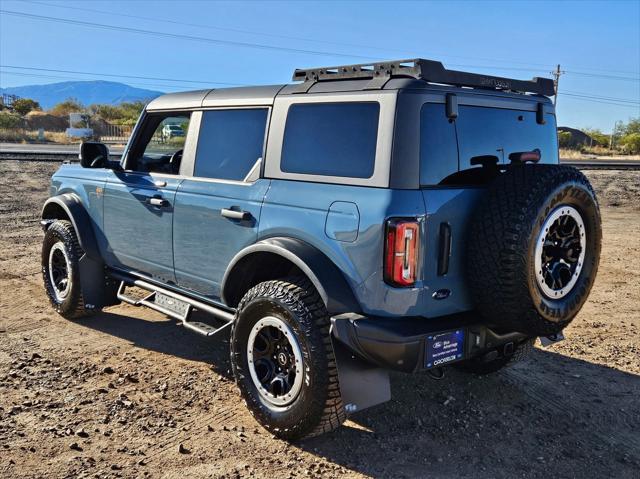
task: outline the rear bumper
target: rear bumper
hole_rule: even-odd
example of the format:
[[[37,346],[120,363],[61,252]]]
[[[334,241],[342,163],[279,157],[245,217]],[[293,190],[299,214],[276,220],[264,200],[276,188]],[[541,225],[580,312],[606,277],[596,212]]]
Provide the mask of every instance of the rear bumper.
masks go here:
[[[517,344],[526,339],[527,335],[517,332],[497,332],[480,322],[475,315],[455,315],[433,319],[421,318],[369,318],[352,312],[331,318],[333,336],[355,354],[368,362],[384,368],[408,372],[416,372],[425,368],[426,342],[428,336],[451,330],[464,329],[465,333],[463,360],[486,355],[510,355]]]

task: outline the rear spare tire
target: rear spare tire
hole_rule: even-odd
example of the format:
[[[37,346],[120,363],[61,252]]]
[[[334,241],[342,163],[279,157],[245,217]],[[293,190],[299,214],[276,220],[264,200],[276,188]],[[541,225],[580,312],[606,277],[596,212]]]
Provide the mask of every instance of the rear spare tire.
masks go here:
[[[496,326],[533,335],[550,335],[558,332],[568,325],[585,303],[596,276],[601,249],[601,226],[599,209],[594,191],[586,177],[574,167],[555,165],[527,165],[512,166],[493,181],[479,203],[470,228],[467,255],[468,276],[473,297],[478,309],[488,322]]]

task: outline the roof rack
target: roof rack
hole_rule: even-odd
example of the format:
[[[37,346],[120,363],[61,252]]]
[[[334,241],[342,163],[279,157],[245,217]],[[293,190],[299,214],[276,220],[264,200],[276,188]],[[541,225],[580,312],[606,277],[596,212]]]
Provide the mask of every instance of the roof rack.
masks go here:
[[[432,83],[451,85],[461,87],[468,87],[538,94],[547,96],[551,96],[555,94],[553,79],[536,77],[531,80],[520,80],[472,73],[445,69],[441,62],[419,58],[375,63],[348,65],[307,69],[295,69],[293,76],[293,81],[304,81],[299,86],[297,93],[305,93],[317,82],[335,80],[358,79],[372,79],[364,89],[381,89],[391,78],[404,77],[419,79]]]

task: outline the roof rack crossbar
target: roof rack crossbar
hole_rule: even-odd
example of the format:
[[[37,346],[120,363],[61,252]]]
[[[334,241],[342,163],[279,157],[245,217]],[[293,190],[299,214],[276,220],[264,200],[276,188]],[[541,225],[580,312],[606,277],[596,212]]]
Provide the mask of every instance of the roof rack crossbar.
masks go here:
[[[321,81],[356,79],[372,79],[367,89],[383,87],[389,79],[396,77],[406,77],[424,80],[430,83],[434,83],[466,87],[511,91],[523,93],[533,93],[551,97],[555,92],[553,79],[536,77],[531,80],[521,80],[445,69],[441,62],[417,58],[412,59],[383,62],[303,69],[295,69],[293,76],[293,81],[303,81],[299,92],[306,92],[315,83]]]

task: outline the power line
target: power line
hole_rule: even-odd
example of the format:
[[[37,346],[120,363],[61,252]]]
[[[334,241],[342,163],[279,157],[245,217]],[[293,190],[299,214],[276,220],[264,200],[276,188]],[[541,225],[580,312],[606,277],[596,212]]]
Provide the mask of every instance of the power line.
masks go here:
[[[63,18],[32,14],[7,10],[0,10],[0,14],[9,15],[56,23],[56,22],[108,30],[122,31],[137,34],[193,41],[246,48],[281,51],[301,54],[327,56],[336,56],[350,58],[359,58],[369,60],[373,60],[377,58],[367,56],[348,54],[336,52],[300,49],[256,43],[244,42],[181,34],[149,30],[84,21],[67,19]]]
[[[582,76],[598,78],[618,80],[640,82],[640,77],[631,77],[611,75],[589,73],[572,70],[569,70],[564,73],[568,73]]]
[[[244,42],[181,34],[142,29],[62,18],[5,10],[0,10],[0,14],[16,16],[49,22],[57,22],[87,27],[119,31],[144,35],[193,41],[246,48],[252,48],[322,56],[334,56],[372,60],[377,59],[374,57],[336,52],[300,49],[257,43]],[[576,71],[568,71],[567,73],[618,80],[640,82],[640,78],[595,74]],[[535,69],[512,67],[497,67],[459,64],[452,64],[452,66],[460,66],[470,68],[486,68],[510,70],[540,71]]]
[[[149,80],[155,80],[184,83],[210,85],[212,84],[230,86],[248,86],[243,84],[213,81],[201,80],[190,80],[170,78],[166,78],[142,76],[115,74],[77,71],[57,69],[53,69],[30,67],[10,65],[0,65],[0,68],[6,68],[49,72],[60,73],[66,73],[88,75],[103,77],[123,78],[127,78]]]
[[[626,103],[621,103],[609,101],[594,99],[581,97],[566,93],[560,93],[560,95],[576,100],[583,101],[598,103],[611,105],[634,108],[640,111],[640,106],[632,104]]]
[[[601,100],[614,101],[626,103],[639,104],[640,106],[640,99],[638,100],[622,98],[614,97],[609,97],[594,95],[588,93],[578,92],[563,90],[563,93],[568,93],[574,96],[582,97],[592,99],[597,99]]]
[[[364,48],[364,49],[399,53],[403,55],[408,55],[406,50],[389,49],[377,46],[330,41],[316,38],[309,38],[277,34],[203,24],[177,21],[173,20],[114,12],[83,7],[55,4],[34,0],[29,3],[42,5],[57,8],[94,13],[145,20],[156,22],[200,28],[276,38],[301,41],[345,47]],[[529,63],[512,60],[487,58],[479,57],[459,56],[447,54],[436,54],[439,56],[453,58],[481,60],[491,62],[505,62],[511,64],[531,65],[536,65],[538,68],[522,68],[519,70],[532,71],[540,71],[540,67],[546,69],[550,65],[542,63]],[[635,71],[629,71],[605,69],[600,69],[588,67],[576,67],[583,70],[609,72],[627,74],[639,74]],[[518,68],[502,68],[509,69],[518,70]],[[490,68],[485,66],[477,68]],[[468,67],[467,65],[458,65]]]
[[[259,32],[247,30],[196,23],[184,22],[173,20],[122,13],[74,6],[54,4],[46,2],[32,0],[28,3],[77,11],[83,11],[93,13],[97,13],[121,17],[145,20],[155,22],[192,27],[253,35],[290,40],[295,40],[329,45],[371,49],[371,45],[336,42],[319,39],[308,38],[263,32]],[[387,50],[389,52],[393,51],[398,52],[398,50]]]

